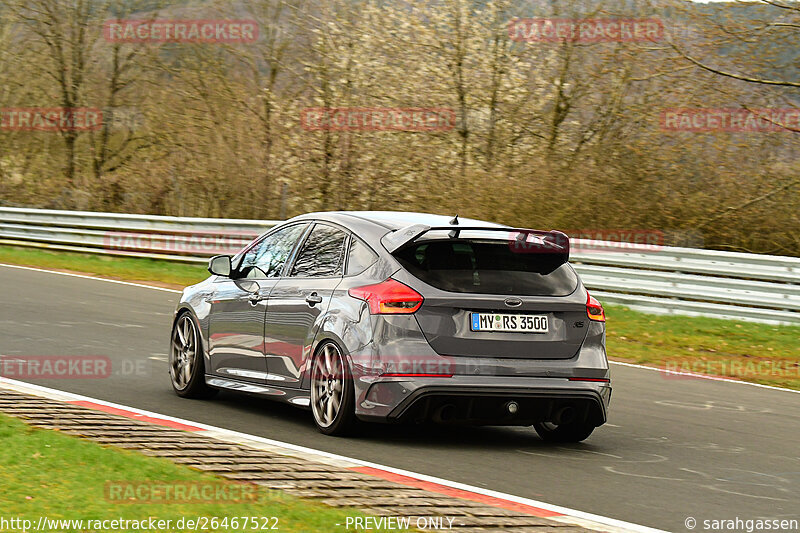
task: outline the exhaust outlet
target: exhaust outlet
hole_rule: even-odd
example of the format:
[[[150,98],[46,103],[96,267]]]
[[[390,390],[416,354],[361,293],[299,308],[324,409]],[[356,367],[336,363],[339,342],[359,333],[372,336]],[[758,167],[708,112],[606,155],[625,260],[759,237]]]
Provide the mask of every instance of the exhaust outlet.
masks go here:
[[[554,414],[552,418],[552,422],[557,425],[568,424],[572,422],[575,418],[575,409],[570,406],[564,406],[557,410]]]
[[[519,404],[514,401],[510,401],[505,404],[504,409],[507,413],[511,415],[515,415],[519,410]]]
[[[453,419],[455,415],[456,410],[454,404],[444,404],[435,410],[432,418],[434,422],[447,422]]]

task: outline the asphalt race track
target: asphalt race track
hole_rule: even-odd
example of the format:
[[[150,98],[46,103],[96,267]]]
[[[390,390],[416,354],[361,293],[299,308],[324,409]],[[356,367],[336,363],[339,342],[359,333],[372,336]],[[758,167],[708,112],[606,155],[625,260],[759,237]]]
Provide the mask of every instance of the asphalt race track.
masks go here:
[[[800,394],[726,382],[670,377],[655,371],[615,365],[612,372],[614,388],[609,423],[597,430],[584,444],[564,446],[544,445],[532,429],[372,426],[358,439],[325,438],[314,428],[310,413],[287,406],[225,392],[212,401],[183,400],[174,395],[169,384],[166,359],[171,315],[179,294],[133,286],[0,266],[0,292],[4,300],[0,317],[0,354],[7,356],[90,355],[110,357],[113,372],[110,378],[27,380],[42,385],[131,406],[474,485],[670,531],[687,531],[683,521],[691,516],[699,522],[696,531],[702,531],[702,520],[720,519],[800,518]]]

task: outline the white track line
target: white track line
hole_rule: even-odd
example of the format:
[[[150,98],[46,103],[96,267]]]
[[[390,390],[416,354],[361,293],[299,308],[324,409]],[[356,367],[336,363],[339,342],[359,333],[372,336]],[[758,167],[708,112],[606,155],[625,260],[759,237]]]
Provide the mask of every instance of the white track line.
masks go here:
[[[157,290],[174,293],[182,293],[178,290],[138,283],[129,282],[88,275],[57,271],[38,268],[23,266],[0,263],[0,267],[3,267],[55,274],[85,279],[102,281],[117,284],[137,287]]]
[[[365,466],[431,483],[547,510],[565,515],[561,517],[548,517],[547,519],[612,533],[634,532],[639,533],[667,533],[662,530],[547,503],[453,481],[335,454],[311,448],[230,430],[197,422],[152,412],[128,406],[6,378],[0,377],[0,384],[3,388],[55,400],[66,401],[85,401],[113,408],[126,410],[141,415],[166,420],[204,429],[203,435],[228,442],[233,442],[275,451],[288,455],[300,456],[326,463],[344,467]]]
[[[664,373],[694,377],[716,381],[747,385],[762,388],[795,393],[800,393],[800,391],[791,389],[754,383],[715,376],[682,372],[648,366],[616,361],[610,361],[611,364],[654,371],[658,371]],[[109,279],[86,275],[63,272],[37,268],[0,263],[0,267],[4,267],[21,269],[87,279],[157,290],[175,293],[179,293],[182,291],[138,283],[135,283]]]

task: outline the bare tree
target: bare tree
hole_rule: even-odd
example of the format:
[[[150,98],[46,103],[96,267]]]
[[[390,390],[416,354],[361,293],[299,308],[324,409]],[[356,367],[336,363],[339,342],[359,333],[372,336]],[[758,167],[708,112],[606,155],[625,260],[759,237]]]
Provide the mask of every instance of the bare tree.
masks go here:
[[[92,62],[92,49],[100,34],[99,28],[102,22],[98,16],[107,13],[108,2],[97,3],[90,0],[31,0],[11,5],[16,17],[33,37],[34,46],[41,47],[42,58],[38,65],[49,82],[53,83],[60,105],[67,111],[86,104],[86,90],[87,72]],[[77,152],[76,146],[80,133],[73,128],[65,128],[60,133],[65,149],[65,179],[68,187],[85,187],[86,182],[77,182],[76,169]]]

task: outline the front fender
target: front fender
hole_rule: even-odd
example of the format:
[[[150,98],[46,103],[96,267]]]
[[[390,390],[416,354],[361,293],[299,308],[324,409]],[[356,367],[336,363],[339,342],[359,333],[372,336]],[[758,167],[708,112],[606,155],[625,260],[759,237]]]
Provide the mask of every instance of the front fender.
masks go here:
[[[208,298],[212,292],[209,281],[207,280],[196,285],[185,288],[177,305],[173,317],[171,331],[180,315],[188,311],[193,317],[197,325],[201,340],[206,368],[209,368],[208,341],[208,321],[210,310],[210,305]]]

